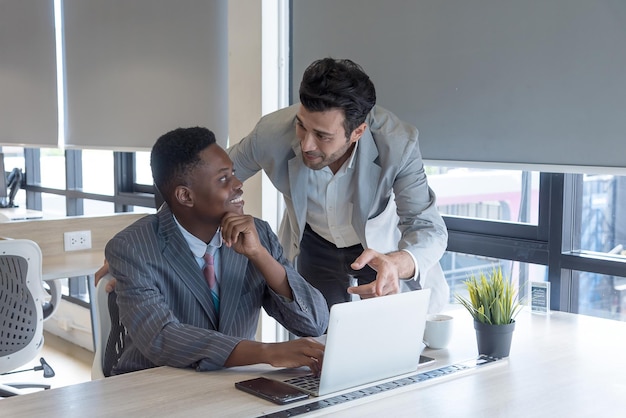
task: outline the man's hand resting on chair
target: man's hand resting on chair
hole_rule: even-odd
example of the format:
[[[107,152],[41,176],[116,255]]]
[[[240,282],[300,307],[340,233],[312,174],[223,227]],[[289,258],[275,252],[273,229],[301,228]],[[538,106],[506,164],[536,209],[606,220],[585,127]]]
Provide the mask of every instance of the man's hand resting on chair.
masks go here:
[[[109,268],[107,260],[105,258],[104,262],[103,266],[102,266],[95,272],[94,277],[94,285],[97,286],[98,282],[109,272]],[[107,284],[105,290],[109,293],[115,290],[116,281],[113,277]]]

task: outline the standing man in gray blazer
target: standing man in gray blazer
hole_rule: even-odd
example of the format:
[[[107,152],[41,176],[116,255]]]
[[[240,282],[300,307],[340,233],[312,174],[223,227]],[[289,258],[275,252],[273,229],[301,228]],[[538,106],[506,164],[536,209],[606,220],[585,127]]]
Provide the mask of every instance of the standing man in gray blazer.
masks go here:
[[[216,142],[212,132],[204,128],[175,129],[159,138],[151,152],[151,164],[154,181],[166,201],[156,214],[146,216],[116,235],[106,246],[105,252],[110,271],[117,280],[115,288],[121,321],[128,331],[113,375],[163,365],[178,367],[193,367],[201,371],[249,364],[264,363],[284,367],[308,366],[314,373],[319,373],[324,346],[310,337],[281,343],[269,344],[253,341],[261,308],[297,336],[319,336],[327,329],[328,310],[323,296],[297,273],[283,255],[282,247],[267,223],[243,213],[242,184],[234,175],[232,163],[225,151]],[[202,270],[211,266],[213,270],[205,276]],[[205,254],[212,254],[212,261],[205,261]]]
[[[447,230],[435,204],[435,195],[428,185],[418,143],[418,130],[377,105],[374,85],[362,69],[352,61],[327,58],[313,62],[305,71],[299,90],[300,103],[265,116],[259,122],[251,134],[227,150],[242,182],[262,169],[284,197],[286,209],[279,235],[290,261],[297,257],[298,272],[323,293],[329,305],[350,300],[352,294],[367,298],[399,292],[403,289],[432,288],[430,311],[438,311],[448,302],[449,290],[439,263],[447,245]]]

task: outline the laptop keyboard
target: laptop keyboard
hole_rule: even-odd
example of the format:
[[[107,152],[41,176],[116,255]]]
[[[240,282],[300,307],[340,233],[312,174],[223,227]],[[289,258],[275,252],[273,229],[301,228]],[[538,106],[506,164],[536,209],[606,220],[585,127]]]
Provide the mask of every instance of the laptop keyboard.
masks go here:
[[[285,380],[285,382],[298,387],[304,390],[317,393],[319,388],[320,378],[315,376],[312,374],[307,374],[309,375],[300,376],[292,378]]]

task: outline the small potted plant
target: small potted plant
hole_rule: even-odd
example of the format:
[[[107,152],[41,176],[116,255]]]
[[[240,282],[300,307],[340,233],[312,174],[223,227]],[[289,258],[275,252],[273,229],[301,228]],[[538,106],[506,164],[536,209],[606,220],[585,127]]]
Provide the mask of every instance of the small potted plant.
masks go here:
[[[515,318],[522,306],[518,298],[518,293],[509,280],[503,278],[501,268],[494,267],[490,273],[480,272],[477,277],[474,273],[464,282],[469,294],[469,298],[456,294],[455,299],[467,309],[474,319],[479,354],[485,354],[497,358],[508,357],[515,325]]]

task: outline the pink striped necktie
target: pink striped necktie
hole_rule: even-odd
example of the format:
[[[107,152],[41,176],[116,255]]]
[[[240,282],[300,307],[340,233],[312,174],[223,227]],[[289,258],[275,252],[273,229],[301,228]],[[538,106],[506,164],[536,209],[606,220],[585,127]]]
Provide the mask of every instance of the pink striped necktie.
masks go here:
[[[208,284],[210,289],[213,302],[215,308],[216,314],[219,314],[219,303],[218,288],[215,274],[214,265],[214,256],[206,252],[204,256],[205,265],[203,269],[203,273]]]

